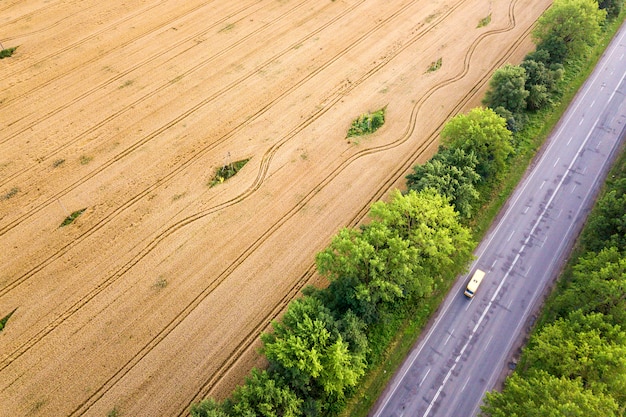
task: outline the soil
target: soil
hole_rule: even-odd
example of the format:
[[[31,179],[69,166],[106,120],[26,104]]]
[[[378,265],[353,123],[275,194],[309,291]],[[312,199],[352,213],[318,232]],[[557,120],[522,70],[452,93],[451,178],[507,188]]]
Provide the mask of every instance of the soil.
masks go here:
[[[190,404],[207,396],[222,398],[255,366],[263,366],[259,336],[306,284],[325,285],[314,269],[314,257],[340,228],[362,222],[370,204],[402,185],[413,164],[424,162],[436,151],[439,131],[449,117],[479,105],[492,71],[506,63],[517,63],[533,48],[529,32],[551,0],[242,0],[238,1],[176,0],[6,0],[0,6],[0,40],[5,48],[19,46],[14,55],[0,62],[0,318],[15,310],[0,336],[0,416],[186,416]],[[346,139],[347,130],[358,115],[386,107],[385,124],[372,135]],[[233,177],[210,188],[209,183],[219,167],[248,158],[249,162]],[[60,228],[66,216],[86,208],[72,223]],[[491,23],[479,29],[478,23],[491,13]],[[441,68],[427,71],[441,57]]]

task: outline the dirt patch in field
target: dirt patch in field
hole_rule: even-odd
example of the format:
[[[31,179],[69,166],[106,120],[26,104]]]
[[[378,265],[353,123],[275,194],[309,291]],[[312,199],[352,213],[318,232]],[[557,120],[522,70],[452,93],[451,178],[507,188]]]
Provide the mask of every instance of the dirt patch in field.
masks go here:
[[[314,256],[342,226],[358,224],[372,203],[400,185],[413,164],[425,161],[436,150],[439,128],[453,115],[478,105],[492,71],[507,62],[518,63],[530,48],[529,31],[550,0],[398,0],[252,0],[230,1],[84,0],[7,1],[0,4],[0,40],[5,48],[20,45],[13,57],[0,61],[0,318],[16,309],[0,336],[0,416],[103,416],[116,409],[123,416],[185,416],[190,404],[208,395],[226,396],[254,365],[261,365],[258,337],[306,284],[321,284],[313,268]],[[386,106],[386,124],[372,136],[345,139],[353,118]],[[210,188],[209,184],[218,167],[251,158],[236,176]],[[58,227],[68,215],[87,208],[68,226]],[[476,27],[490,13],[490,25]],[[441,66],[433,72],[428,68],[440,59]]]

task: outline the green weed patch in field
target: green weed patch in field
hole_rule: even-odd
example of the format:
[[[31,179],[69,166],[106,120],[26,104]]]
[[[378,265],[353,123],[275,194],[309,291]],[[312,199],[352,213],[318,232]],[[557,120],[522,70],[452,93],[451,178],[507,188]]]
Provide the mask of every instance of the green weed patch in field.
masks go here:
[[[432,72],[436,71],[441,68],[442,64],[442,58],[440,58],[436,61],[432,62],[427,70],[427,72]]]
[[[17,310],[15,309],[12,311],[7,315],[1,319],[0,320],[0,332],[3,330],[6,324],[10,318],[14,313]]]
[[[87,208],[83,208],[72,213],[67,217],[65,219],[61,224],[59,227],[63,227],[70,224],[83,213],[86,209]]]
[[[14,187],[6,193],[0,197],[0,200],[7,200],[15,196],[20,191],[18,187]]]
[[[386,107],[384,107],[372,113],[367,113],[363,114],[353,121],[351,126],[347,133],[347,137],[360,136],[370,134],[374,132],[384,124],[385,120],[385,115]]]
[[[233,176],[237,174],[237,172],[243,168],[250,159],[249,158],[225,165],[221,167],[217,170],[213,179],[209,182],[209,186],[212,187],[225,181]]]
[[[480,20],[477,27],[480,28],[488,25],[491,21],[491,14],[490,14],[484,18]]]
[[[0,59],[11,57],[17,48],[17,46],[12,48],[2,49],[0,52]]]

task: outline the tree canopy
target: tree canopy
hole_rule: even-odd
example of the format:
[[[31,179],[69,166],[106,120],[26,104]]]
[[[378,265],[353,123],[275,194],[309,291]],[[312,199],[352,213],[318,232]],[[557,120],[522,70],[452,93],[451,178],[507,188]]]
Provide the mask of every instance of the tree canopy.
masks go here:
[[[554,376],[544,371],[536,371],[527,377],[523,377],[515,373],[507,379],[505,387],[502,392],[487,392],[485,399],[485,404],[482,408],[482,416],[499,417],[615,417],[620,416],[618,404],[609,396],[601,394],[595,394],[590,390],[584,388],[580,379],[571,380],[565,377]]]
[[[519,114],[525,110],[527,106],[526,100],[529,94],[525,87],[526,83],[526,73],[523,67],[508,64],[495,71],[489,83],[489,88],[482,103],[493,109],[498,107],[502,107],[515,115]]]
[[[408,189],[419,191],[429,188],[436,190],[440,194],[447,197],[456,210],[464,218],[471,218],[474,206],[480,197],[476,185],[481,181],[481,177],[476,171],[478,160],[472,152],[468,153],[458,148],[453,149],[443,148],[425,164],[414,166],[413,173],[406,176]]]
[[[539,49],[546,49],[556,62],[562,62],[568,58],[581,56],[587,47],[596,43],[601,33],[601,26],[606,17],[606,11],[599,8],[596,0],[555,0],[551,7],[539,18],[533,34]]]
[[[312,393],[318,395],[329,394],[341,396],[347,388],[355,385],[360,377],[364,374],[365,366],[364,354],[358,354],[351,352],[348,345],[342,338],[332,314],[316,297],[305,297],[291,302],[281,322],[273,322],[274,333],[264,333],[261,338],[264,343],[263,350],[270,363],[270,369],[274,369],[290,381],[293,387],[307,396]]]
[[[506,126],[506,120],[490,108],[474,108],[467,114],[460,114],[451,119],[444,127],[441,134],[444,146],[461,149],[467,154],[473,153],[477,159],[476,172],[484,179],[494,180],[500,177],[506,169],[506,160],[513,150],[511,142],[512,135]],[[521,87],[524,88],[523,80],[519,80],[522,82]]]
[[[458,222],[458,215],[446,199],[430,189],[419,192],[410,191],[405,195],[395,190],[389,203],[379,202],[372,204],[369,215],[372,221],[360,230],[345,228],[335,236],[328,247],[317,255],[318,270],[332,281],[342,280],[336,287],[343,287],[342,292],[348,298],[364,305],[357,306],[356,311],[377,311],[381,304],[387,304],[409,296],[423,297],[432,291],[434,278],[441,274],[443,268],[453,263],[455,256],[468,253],[471,246],[470,232]]]
[[[620,402],[626,400],[626,333],[617,326],[613,325],[606,320],[604,315],[600,313],[585,314],[579,311],[574,311],[566,318],[561,318],[550,324],[544,326],[529,344],[525,353],[526,360],[530,366],[543,370],[557,377],[566,377],[570,379],[580,379],[584,387],[590,389],[595,393],[603,393],[611,396]]]

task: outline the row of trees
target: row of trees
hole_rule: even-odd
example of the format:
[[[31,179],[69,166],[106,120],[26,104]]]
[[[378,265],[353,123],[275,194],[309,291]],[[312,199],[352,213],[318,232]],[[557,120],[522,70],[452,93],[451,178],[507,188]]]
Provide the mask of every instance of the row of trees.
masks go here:
[[[520,65],[506,65],[494,72],[483,102],[488,107],[472,109],[467,115],[456,116],[444,128],[441,135],[441,146],[438,153],[424,165],[415,166],[413,173],[406,177],[409,189],[420,190],[431,188],[448,197],[463,219],[469,220],[481,204],[481,195],[487,195],[508,170],[508,159],[518,151],[515,134],[523,130],[531,114],[551,106],[561,94],[564,63],[580,59],[599,37],[606,15],[617,16],[621,12],[623,0],[606,0],[599,4],[594,0],[557,0],[540,18],[533,33],[537,48],[526,56]]]
[[[305,289],[304,296],[291,302],[282,320],[273,322],[273,332],[262,334],[263,352],[270,364],[267,370],[254,370],[243,386],[238,387],[230,398],[221,403],[207,400],[193,406],[191,415],[200,417],[249,416],[335,416],[342,408],[346,397],[357,384],[372,360],[372,351],[380,351],[374,329],[397,315],[402,315],[406,306],[419,304],[435,290],[447,268],[458,263],[464,264],[469,259],[473,245],[469,230],[460,224],[457,214],[446,198],[430,189],[419,192],[411,191],[405,194],[395,191],[388,202],[375,202],[369,211],[369,223],[358,228],[343,228],[332,240],[329,246],[317,255],[316,261],[319,272],[330,280],[330,285],[323,289],[311,287]]]
[[[601,33],[603,24],[607,15],[616,16],[621,12],[623,0],[605,0],[598,5],[597,0],[557,0],[540,18],[532,34],[537,45],[536,51],[526,56],[521,65],[507,65],[495,72],[491,81],[491,89],[487,92],[484,103],[506,119],[509,128],[513,131],[520,130],[525,124],[527,111],[536,111],[550,106],[555,96],[559,95],[558,84],[563,75],[563,62],[581,59],[589,47],[595,44]]]
[[[408,189],[417,190],[433,189],[446,197],[464,219],[469,220],[480,203],[480,189],[484,190],[503,176],[507,168],[507,160],[513,149],[511,132],[506,125],[506,120],[489,108],[474,108],[469,113],[456,116],[447,123],[441,133],[441,145],[438,153],[425,164],[415,166],[412,173],[407,176]]]

